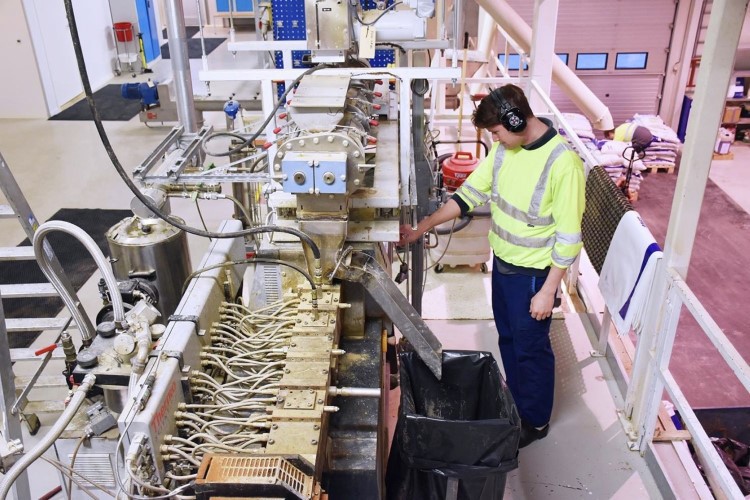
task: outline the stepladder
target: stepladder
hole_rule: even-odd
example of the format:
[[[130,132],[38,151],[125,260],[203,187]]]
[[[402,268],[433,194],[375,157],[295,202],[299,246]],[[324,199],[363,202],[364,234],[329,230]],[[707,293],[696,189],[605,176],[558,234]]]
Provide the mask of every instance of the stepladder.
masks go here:
[[[6,318],[4,304],[6,300],[59,296],[57,288],[48,282],[26,283],[8,283],[5,279],[0,286],[0,429],[6,448],[19,449],[23,447],[23,435],[22,422],[28,426],[28,432],[33,435],[39,430],[40,422],[37,413],[54,413],[62,410],[62,401],[29,401],[29,394],[36,387],[66,386],[65,379],[58,370],[54,375],[44,375],[50,361],[64,357],[61,348],[57,346],[63,333],[70,328],[82,328],[93,329],[70,281],[66,276],[50,245],[45,241],[43,250],[59,281],[57,286],[65,289],[73,297],[78,308],[87,325],[75,325],[69,317],[20,317]],[[0,186],[4,199],[0,205],[0,224],[19,224],[28,238],[32,242],[39,223],[2,154],[0,152]],[[36,331],[51,332],[52,343],[47,350],[36,351],[30,347],[11,348],[13,336]],[[0,262],[12,264],[22,261],[36,260],[33,246],[0,246]],[[28,478],[25,472],[15,481],[14,492],[18,499],[31,498]],[[0,462],[0,469],[11,468],[17,454],[9,456]],[[25,375],[19,376],[15,373],[22,367]]]

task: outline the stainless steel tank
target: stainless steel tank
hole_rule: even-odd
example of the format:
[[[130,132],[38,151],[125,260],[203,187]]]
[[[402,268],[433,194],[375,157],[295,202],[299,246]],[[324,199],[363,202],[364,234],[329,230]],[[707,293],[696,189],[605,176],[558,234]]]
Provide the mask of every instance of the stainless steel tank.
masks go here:
[[[136,217],[130,217],[121,221],[109,229],[106,235],[111,255],[115,277],[119,280],[125,280],[133,278],[142,278],[151,281],[158,291],[159,297],[157,307],[162,315],[160,320],[164,325],[179,303],[183,284],[192,270],[188,248],[186,233],[160,219],[143,219]]]

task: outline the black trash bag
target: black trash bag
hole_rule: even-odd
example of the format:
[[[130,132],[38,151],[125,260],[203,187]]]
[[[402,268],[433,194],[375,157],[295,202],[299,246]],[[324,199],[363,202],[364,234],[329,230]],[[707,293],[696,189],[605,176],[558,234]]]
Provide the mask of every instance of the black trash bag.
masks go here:
[[[744,443],[728,438],[711,438],[713,445],[741,491],[743,495],[750,495],[750,446]]]
[[[401,403],[386,473],[386,491],[388,500],[442,500],[446,498],[448,478],[458,478],[458,499],[473,500],[495,500],[503,497],[507,472],[516,468],[520,433],[520,420],[510,392],[491,353],[472,351],[443,351],[442,381],[438,381],[414,352],[400,353]]]

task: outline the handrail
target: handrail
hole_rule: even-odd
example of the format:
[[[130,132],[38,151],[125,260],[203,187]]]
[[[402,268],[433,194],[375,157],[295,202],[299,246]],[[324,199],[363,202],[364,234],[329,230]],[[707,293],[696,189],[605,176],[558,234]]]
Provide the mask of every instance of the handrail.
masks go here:
[[[655,353],[648,352],[649,359],[645,369],[656,373],[690,434],[693,447],[714,491],[721,498],[743,498],[742,494],[718,453],[677,382],[669,369],[668,360],[662,359],[658,347]],[[667,286],[672,309],[681,310],[684,305],[744,387],[750,392],[750,365],[745,361],[684,280],[674,268],[668,268],[661,272],[666,274]],[[651,413],[652,418],[647,415],[637,422],[633,421],[631,425],[642,430],[644,441],[649,443],[653,441],[653,425],[657,411],[653,409]],[[605,340],[610,330],[611,316],[605,314],[600,333]],[[663,275],[655,276],[655,283]],[[638,364],[633,360],[634,367]]]
[[[535,80],[529,79],[530,84],[537,94],[556,118],[559,124],[565,132],[569,141],[573,143],[586,166],[586,175],[594,166],[599,165],[590,152],[584,145],[567,120],[560,111],[554,104],[551,99]]]
[[[528,56],[515,39],[507,33],[508,32],[498,24],[497,27],[498,32],[501,34],[506,41],[506,43],[512,47],[517,54],[523,58],[527,58]]]
[[[493,50],[491,53],[497,65],[503,76],[508,77],[510,76],[508,71],[507,64],[509,55],[508,46],[510,46],[519,56],[519,61],[518,78],[523,77],[523,70],[524,64],[529,64],[529,56],[513,38],[500,25],[496,25],[496,29],[500,35],[505,39],[505,50],[504,57],[505,64],[500,63],[497,52]]]
[[[713,488],[717,488],[729,498],[744,498],[742,494],[712,443],[710,438],[705,431],[671,373],[667,368],[660,372],[666,390],[692,437],[692,442],[695,449]]]
[[[731,341],[724,333],[686,283],[675,269],[669,267],[668,273],[681,301],[691,313],[698,324],[740,381],[748,392],[750,392],[750,366],[733,345]]]

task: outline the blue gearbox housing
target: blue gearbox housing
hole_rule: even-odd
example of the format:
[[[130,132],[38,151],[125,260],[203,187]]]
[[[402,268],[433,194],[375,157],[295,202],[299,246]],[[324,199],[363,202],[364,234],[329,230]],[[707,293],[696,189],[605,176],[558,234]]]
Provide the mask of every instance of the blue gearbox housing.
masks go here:
[[[121,87],[121,94],[123,98],[133,100],[140,100],[143,108],[148,109],[159,105],[159,99],[157,87],[157,82],[147,81],[149,82],[131,83],[124,83]]]

